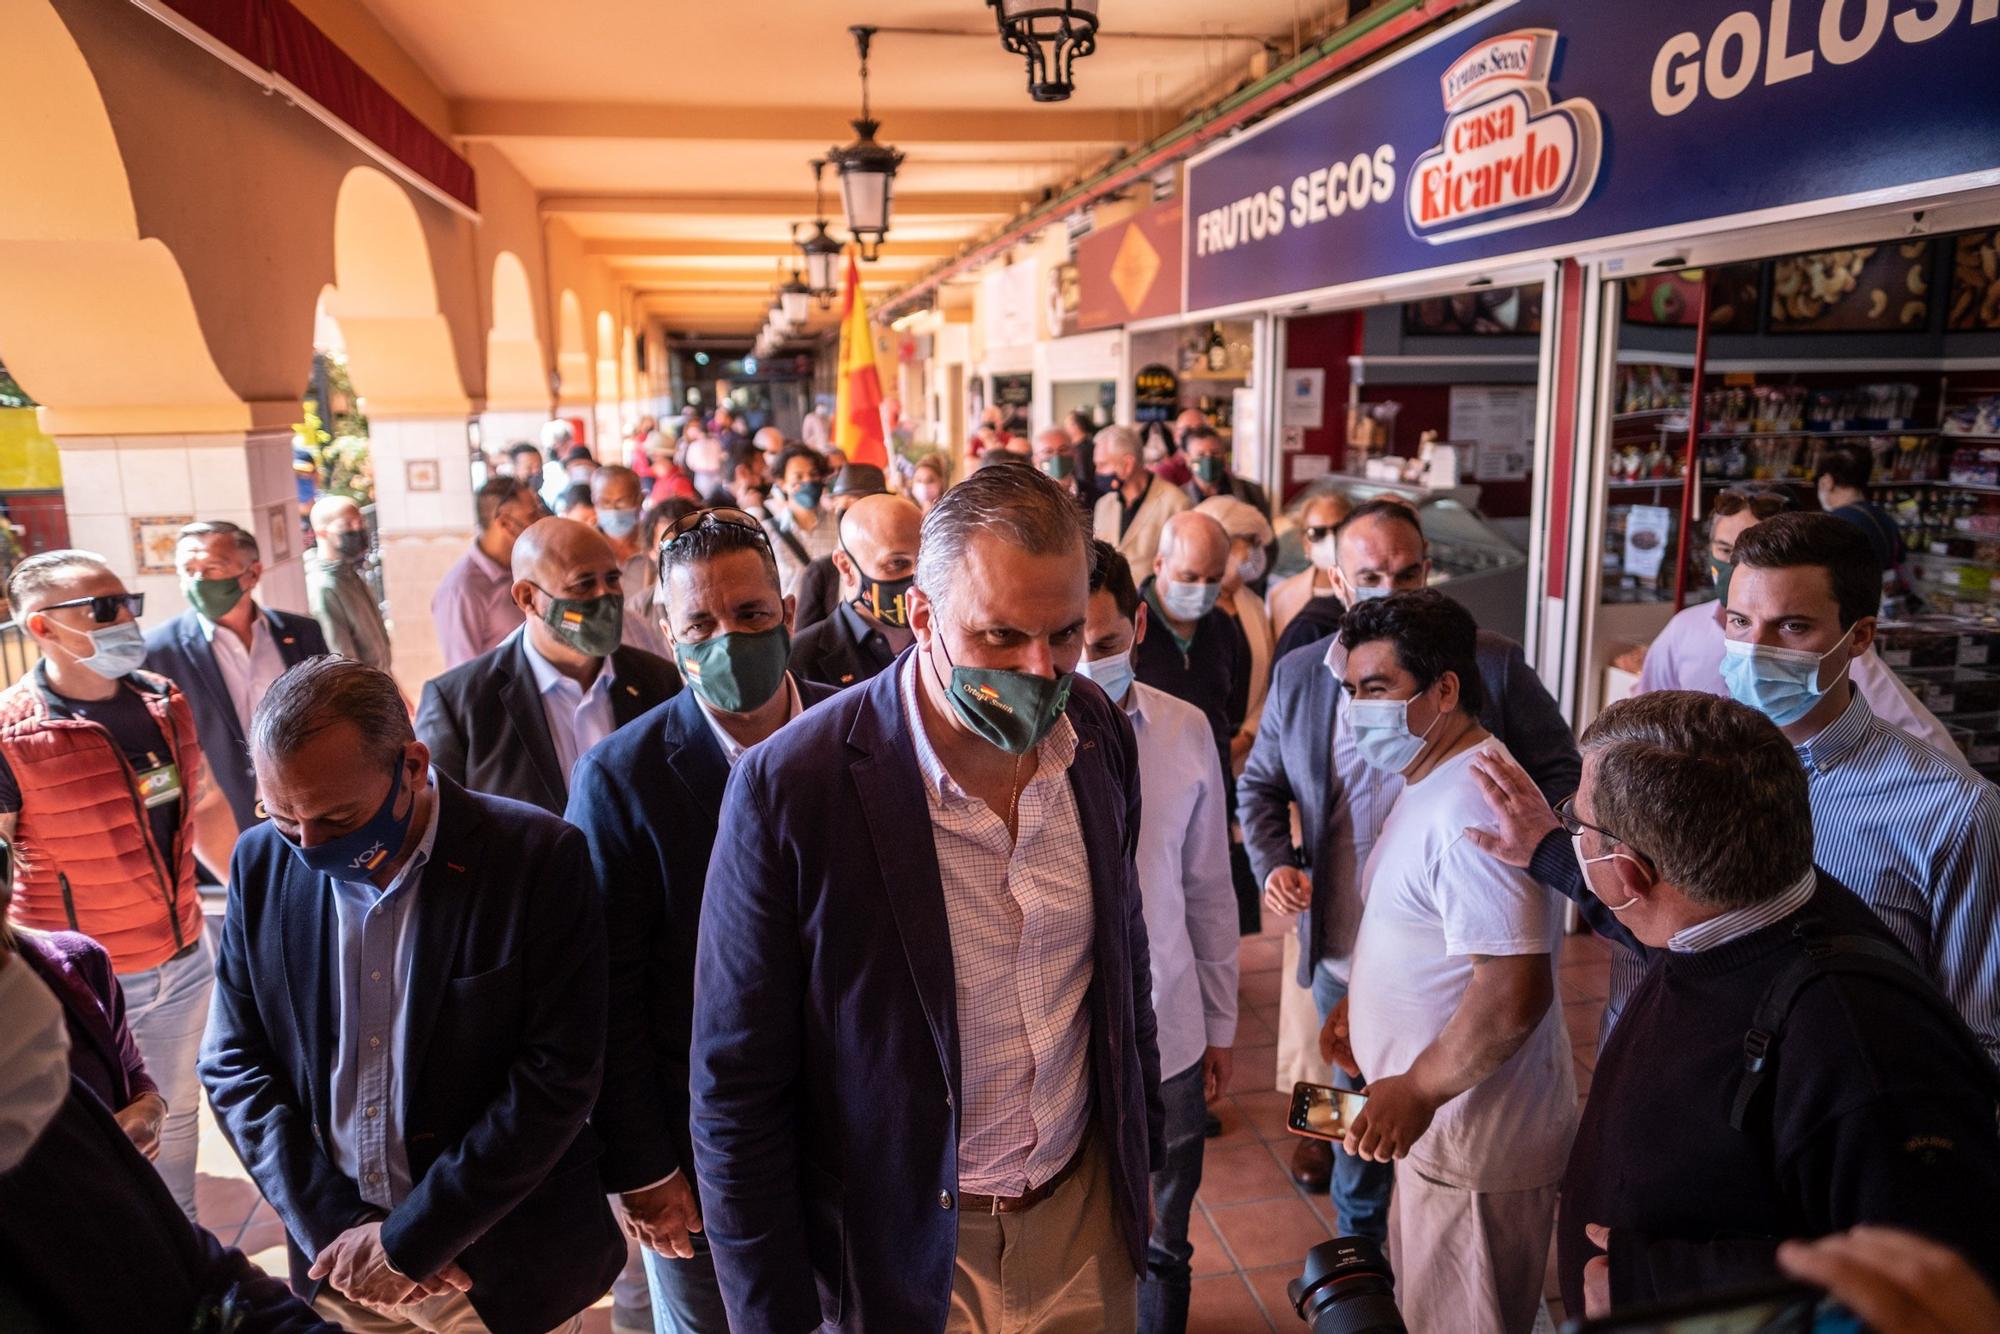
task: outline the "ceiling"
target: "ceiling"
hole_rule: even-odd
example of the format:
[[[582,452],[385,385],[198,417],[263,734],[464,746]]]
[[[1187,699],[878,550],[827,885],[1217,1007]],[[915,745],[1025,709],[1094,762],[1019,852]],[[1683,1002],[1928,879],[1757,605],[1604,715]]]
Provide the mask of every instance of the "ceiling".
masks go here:
[[[1077,93],[1066,103],[1038,106],[1028,99],[1024,62],[1002,50],[986,0],[756,0],[752,3],[698,4],[691,0],[459,0],[361,0],[386,32],[445,94],[455,135],[497,147],[537,189],[545,213],[568,224],[635,295],[641,312],[673,333],[752,333],[761,324],[793,224],[814,216],[810,159],[852,139],[861,86],[849,24],[948,31],[946,35],[880,32],[870,53],[871,94],[881,141],[904,151],[889,238],[879,263],[863,267],[868,289],[885,295],[1092,164],[1175,123],[1184,111],[1239,81],[1268,44],[1285,53],[1334,24],[1348,6],[1323,0],[1155,0],[1107,2],[1099,51],[1076,65]],[[827,204],[840,235],[838,184],[828,170]]]

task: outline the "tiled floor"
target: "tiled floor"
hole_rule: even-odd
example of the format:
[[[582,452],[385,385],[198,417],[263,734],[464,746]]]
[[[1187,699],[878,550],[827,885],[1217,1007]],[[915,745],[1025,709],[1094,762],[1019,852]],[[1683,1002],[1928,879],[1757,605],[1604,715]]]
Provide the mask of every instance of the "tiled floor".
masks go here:
[[[1191,1227],[1194,1244],[1191,1334],[1290,1334],[1303,1328],[1286,1301],[1285,1289],[1311,1245],[1335,1235],[1336,1220],[1326,1195],[1309,1195],[1293,1185],[1286,1167],[1294,1142],[1282,1127],[1289,1099],[1275,1089],[1275,1032],[1280,981],[1281,923],[1273,922],[1266,934],[1243,941],[1240,991],[1242,1006],[1231,1091],[1217,1107],[1224,1133],[1207,1144],[1204,1179]],[[286,1262],[282,1225],[259,1197],[203,1108],[198,1201],[204,1223],[226,1243],[236,1244],[271,1273],[284,1274]],[[1566,940],[1560,972],[1560,997],[1573,1043],[1579,1096],[1587,1092],[1594,1062],[1596,1025],[1607,992],[1608,950],[1595,936],[1579,936]],[[587,1334],[608,1334],[609,1298],[586,1315]],[[1562,1315],[1550,1285],[1551,1310],[1558,1323]]]

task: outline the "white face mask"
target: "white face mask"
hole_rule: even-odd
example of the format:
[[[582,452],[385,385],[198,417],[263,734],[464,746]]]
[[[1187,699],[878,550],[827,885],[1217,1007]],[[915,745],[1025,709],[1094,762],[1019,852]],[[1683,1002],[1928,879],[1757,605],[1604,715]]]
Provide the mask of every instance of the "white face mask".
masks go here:
[[[1330,535],[1309,546],[1309,555],[1312,565],[1323,572],[1332,572],[1337,569],[1336,552],[1336,538]]]
[[[1237,563],[1237,575],[1244,584],[1253,584],[1266,573],[1268,565],[1268,556],[1263,548],[1259,547],[1254,549]]]
[[[1079,660],[1077,673],[1093,681],[1116,703],[1123,704],[1135,677],[1135,670],[1132,663],[1132,650],[1093,660]]]
[[[0,1174],[18,1166],[59,1111],[69,1092],[68,1035],[61,1005],[26,962],[11,957],[0,965]]]
[[[1357,751],[1369,765],[1393,773],[1403,773],[1420,753],[1428,736],[1444,713],[1440,710],[1422,734],[1411,733],[1408,723],[1408,709],[1413,700],[1355,699],[1347,703]]]
[[[1623,904],[1613,905],[1599,895],[1595,885],[1592,881],[1588,869],[1591,864],[1616,860],[1626,854],[1614,853],[1593,857],[1586,856],[1582,851],[1580,835],[1572,835],[1570,839],[1573,852],[1586,888],[1603,903],[1606,908],[1615,913],[1623,913],[1640,902],[1639,896],[1632,896]]]

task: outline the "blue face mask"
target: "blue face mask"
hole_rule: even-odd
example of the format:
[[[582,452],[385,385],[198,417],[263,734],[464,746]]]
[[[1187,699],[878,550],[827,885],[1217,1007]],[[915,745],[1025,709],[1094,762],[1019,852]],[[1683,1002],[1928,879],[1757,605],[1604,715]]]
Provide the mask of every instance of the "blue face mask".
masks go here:
[[[145,661],[146,649],[143,632],[137,622],[128,621],[86,632],[93,646],[93,654],[77,659],[80,665],[107,679],[121,679],[141,667]]]
[[[641,515],[638,509],[614,509],[598,508],[597,513],[598,527],[605,536],[614,539],[622,539],[630,536],[637,528]]]
[[[1129,648],[1126,652],[1097,659],[1080,661],[1076,673],[1096,683],[1114,703],[1124,704],[1136,675]]]
[[[1376,585],[1372,586],[1355,586],[1351,588],[1354,603],[1381,599],[1390,596],[1395,590],[1387,585]]]
[[[824,489],[824,483],[817,481],[809,481],[800,483],[791,489],[790,501],[802,510],[812,511],[818,509]]]
[[[1734,700],[1760,711],[1779,727],[1790,725],[1807,715],[1834,685],[1847,675],[1847,664],[1832,682],[1822,686],[1817,682],[1824,660],[1848,642],[1852,629],[1825,654],[1727,640],[1720,673]]]
[[[1161,579],[1156,586],[1161,609],[1178,621],[1195,621],[1200,619],[1216,606],[1221,590],[1219,583],[1191,583]]]
[[[399,852],[407,836],[414,815],[416,802],[412,799],[407,810],[399,817],[394,813],[402,788],[404,763],[399,756],[387,797],[374,815],[357,830],[307,848],[279,832],[295,856],[308,870],[344,881],[356,882],[369,880],[381,866]]]
[[[1429,734],[1444,713],[1440,712],[1422,734],[1411,733],[1408,723],[1409,700],[1352,699],[1346,705],[1358,752],[1369,765],[1388,772],[1401,774],[1420,753]]]

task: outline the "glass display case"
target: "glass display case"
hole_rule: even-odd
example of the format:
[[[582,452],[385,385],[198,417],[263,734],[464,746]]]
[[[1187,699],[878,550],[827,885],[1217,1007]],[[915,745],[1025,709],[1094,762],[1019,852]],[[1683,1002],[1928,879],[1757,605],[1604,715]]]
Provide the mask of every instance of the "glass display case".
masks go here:
[[[1528,555],[1497,526],[1469,504],[1448,495],[1435,495],[1417,502],[1420,521],[1428,541],[1432,567],[1431,582],[1472,612],[1480,627],[1518,641],[1524,637],[1527,595]]]

